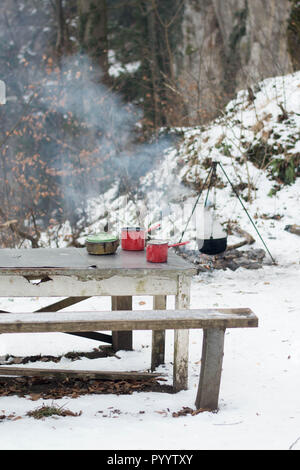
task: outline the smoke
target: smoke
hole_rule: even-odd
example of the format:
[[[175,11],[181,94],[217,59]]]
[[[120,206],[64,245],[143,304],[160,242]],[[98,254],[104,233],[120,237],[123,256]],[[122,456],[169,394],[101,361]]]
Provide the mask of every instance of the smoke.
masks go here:
[[[151,169],[163,152],[170,144],[170,139],[162,138],[146,144],[138,142],[139,132],[139,123],[142,117],[142,113],[140,109],[123,101],[121,96],[113,92],[99,81],[101,70],[96,68],[86,56],[78,55],[63,60],[58,82],[58,92],[62,98],[57,110],[61,115],[66,117],[71,116],[73,121],[79,123],[78,133],[72,135],[78,152],[90,152],[88,162],[93,168],[93,184],[88,184],[85,188],[87,196],[101,192],[101,185],[99,181],[107,182],[103,189],[118,180],[122,182],[126,181],[131,188],[136,185],[139,178]],[[61,164],[67,164],[69,156],[64,155]],[[44,95],[44,102],[49,103],[50,93]],[[52,76],[47,82],[51,84]]]
[[[140,141],[140,122],[143,112],[137,107],[123,101],[122,97],[101,82],[101,71],[85,55],[77,55],[62,59],[59,68],[55,68],[45,77],[36,78],[32,94],[36,96],[32,104],[34,114],[41,117],[47,138],[43,141],[43,154],[59,188],[64,217],[68,217],[73,224],[85,214],[88,198],[103,194],[112,184],[117,184],[119,194],[129,193],[142,195],[143,189],[139,184],[140,178],[152,169],[162,157],[164,152],[172,143],[172,139],[165,136],[147,143]]]
[[[143,197],[144,188],[140,178],[153,170],[162,158],[165,150],[172,145],[174,137],[153,138],[151,142],[142,142],[141,121],[143,117],[142,108],[125,102],[120,94],[116,93],[108,86],[102,83],[102,72],[87,56],[80,54],[62,58],[57,66],[49,54],[49,44],[53,44],[55,32],[49,1],[37,2],[43,8],[35,8],[30,1],[16,2],[16,8],[10,8],[10,0],[3,0],[2,11],[6,10],[6,16],[0,19],[2,41],[0,45],[2,72],[2,80],[6,83],[8,100],[0,111],[2,139],[5,143],[2,156],[2,165],[5,170],[0,175],[0,202],[7,217],[25,220],[31,212],[35,214],[35,220],[47,226],[50,220],[61,222],[68,219],[74,226],[80,218],[87,216],[88,200],[106,193],[111,186],[118,186],[117,195],[128,194],[132,200]]]

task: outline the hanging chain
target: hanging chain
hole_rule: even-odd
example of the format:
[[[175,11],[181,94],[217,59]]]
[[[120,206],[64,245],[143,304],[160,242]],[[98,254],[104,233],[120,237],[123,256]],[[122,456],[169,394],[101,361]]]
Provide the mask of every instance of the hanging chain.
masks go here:
[[[216,206],[216,186],[214,186],[213,197],[212,217],[211,232],[211,237],[210,235],[211,240],[213,238],[214,224],[215,220]]]
[[[212,167],[210,173],[210,177],[209,184],[208,188],[204,205],[204,207],[206,207],[208,199],[209,192],[214,183],[215,185],[216,178],[217,162],[213,162],[212,165]]]
[[[213,231],[215,215],[216,197],[216,186],[215,188],[217,175],[216,176],[217,166],[217,162],[213,162],[212,165],[212,169],[209,184],[205,201],[204,205],[204,209],[207,206],[208,198],[209,193],[211,188],[213,187],[213,205],[212,209],[211,226],[211,233],[210,237],[212,240],[213,236]]]
[[[196,200],[190,216],[182,233],[179,242],[183,241],[182,240],[184,235],[190,221],[197,205],[200,198],[208,180],[213,170],[211,167],[206,177],[204,184],[203,184]]]

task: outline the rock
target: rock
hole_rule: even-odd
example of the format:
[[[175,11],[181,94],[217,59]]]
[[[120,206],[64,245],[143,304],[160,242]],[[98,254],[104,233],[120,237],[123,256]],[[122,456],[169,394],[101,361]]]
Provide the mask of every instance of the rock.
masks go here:
[[[203,1],[185,0],[182,12],[181,36],[176,57],[176,69],[179,74],[178,81],[184,83],[186,92],[185,97],[185,103],[189,116],[195,116],[195,123],[198,123],[198,103],[200,102],[205,113],[213,114],[220,106],[220,97],[227,97],[229,89],[232,93],[245,87],[245,79],[250,86],[258,80],[268,77],[284,75],[293,71],[292,59],[289,49],[287,30],[292,4],[291,0],[225,0],[207,0]],[[193,124],[193,118],[190,118],[189,126]],[[199,76],[198,83],[194,80]]]
[[[256,262],[253,262],[249,264],[247,268],[248,269],[260,269],[262,267],[260,263]]]
[[[243,267],[248,265],[249,264],[249,260],[246,258],[242,256],[242,257],[237,258],[236,261],[235,261],[238,266],[242,266]]]
[[[262,249],[252,249],[241,251],[243,250],[233,249],[217,255],[211,256],[203,254],[199,254],[199,252],[195,250],[190,250],[182,249],[177,251],[178,254],[188,261],[194,264],[197,268],[197,272],[210,272],[214,270],[224,270],[229,269],[234,271],[241,267],[242,268],[252,270],[262,268],[265,255],[265,251]]]
[[[227,268],[233,271],[237,270],[239,266],[238,265],[238,264],[233,261],[230,261],[226,263],[226,268]]]
[[[251,249],[253,250],[249,250],[249,255],[250,259],[254,259],[261,260],[265,257],[265,251],[262,249]]]

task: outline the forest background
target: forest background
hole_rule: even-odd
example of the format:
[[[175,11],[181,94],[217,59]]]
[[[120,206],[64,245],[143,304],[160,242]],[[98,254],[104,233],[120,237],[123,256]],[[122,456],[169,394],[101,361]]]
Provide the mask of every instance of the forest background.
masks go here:
[[[180,129],[193,126],[201,127],[221,113],[224,107],[240,89],[248,89],[250,102],[256,92],[256,84],[264,78],[292,73],[300,69],[300,2],[295,0],[11,0],[2,0],[0,8],[0,60],[1,78],[7,86],[7,103],[0,107],[0,247],[22,246],[24,240],[30,241],[33,248],[39,247],[40,234],[45,228],[69,222],[71,229],[69,244],[74,247],[88,219],[87,199],[105,192],[118,180],[119,193],[136,194],[138,178],[148,172],[167,146],[182,134]],[[296,154],[285,175],[289,183],[298,176],[300,156]],[[266,145],[259,154],[260,162],[270,149]]]

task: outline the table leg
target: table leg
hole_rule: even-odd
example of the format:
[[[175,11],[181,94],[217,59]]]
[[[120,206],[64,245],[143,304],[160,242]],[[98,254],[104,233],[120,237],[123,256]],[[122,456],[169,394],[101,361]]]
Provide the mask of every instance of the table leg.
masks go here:
[[[224,341],[225,329],[205,329],[203,332],[203,344],[202,351],[201,368],[199,384],[195,405],[196,405],[197,409],[203,408],[212,410],[216,410],[218,407],[218,400],[220,387],[224,347]]]
[[[188,367],[189,345],[189,330],[174,330],[174,354],[173,377],[173,387],[175,392],[188,389]],[[183,275],[178,277],[178,287],[175,306],[176,309],[188,309],[190,302],[190,287],[191,279]]]
[[[152,346],[151,367],[151,371],[153,371],[160,365],[164,363],[165,357],[165,330],[158,330],[156,331],[152,331]],[[166,305],[167,297],[164,295],[160,295],[158,296],[154,296],[154,303],[153,308],[156,310],[166,310]]]
[[[123,350],[133,350],[132,341],[132,331],[116,331],[112,333],[112,346],[114,351]],[[132,310],[132,296],[112,296],[112,310]]]

